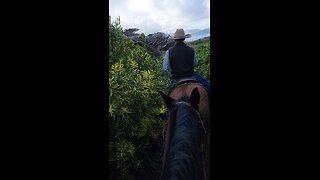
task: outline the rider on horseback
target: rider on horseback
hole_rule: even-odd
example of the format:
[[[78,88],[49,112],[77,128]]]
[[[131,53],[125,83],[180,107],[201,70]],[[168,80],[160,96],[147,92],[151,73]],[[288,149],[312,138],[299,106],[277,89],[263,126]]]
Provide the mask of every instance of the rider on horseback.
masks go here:
[[[192,79],[200,83],[204,86],[208,93],[208,96],[210,93],[210,85],[208,81],[200,75],[198,73],[194,72],[194,67],[198,65],[198,61],[194,49],[188,46],[184,43],[185,38],[188,38],[192,36],[189,34],[185,34],[184,30],[182,29],[177,29],[175,33],[173,38],[175,41],[175,45],[168,50],[166,51],[165,58],[163,64],[163,71],[167,73],[171,73],[171,83],[175,85],[183,79],[188,79],[188,80]]]

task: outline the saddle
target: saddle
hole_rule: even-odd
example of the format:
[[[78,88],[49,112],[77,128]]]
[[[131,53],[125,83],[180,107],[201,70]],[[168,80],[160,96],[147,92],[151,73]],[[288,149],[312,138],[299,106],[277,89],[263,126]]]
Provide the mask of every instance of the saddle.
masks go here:
[[[188,83],[192,83],[190,82],[196,83],[197,82],[195,78],[191,77],[185,77],[187,78],[183,78],[179,79],[176,83],[176,86],[178,86],[182,84]]]
[[[186,78],[177,79],[175,83],[171,83],[169,87],[169,91],[168,91],[169,93],[167,94],[171,94],[171,93],[174,89],[183,85],[193,83],[198,83],[196,84],[203,86],[201,87],[205,88],[203,85],[194,78],[192,77],[184,77]]]

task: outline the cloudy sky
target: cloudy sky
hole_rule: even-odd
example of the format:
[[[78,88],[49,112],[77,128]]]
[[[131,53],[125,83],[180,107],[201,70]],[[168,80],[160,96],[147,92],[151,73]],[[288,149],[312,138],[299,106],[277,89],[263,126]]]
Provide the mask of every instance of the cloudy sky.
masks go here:
[[[146,35],[151,33],[158,32],[173,33],[176,29],[180,28],[189,29],[201,29],[210,28],[210,0],[109,0],[109,13],[113,22],[119,14],[121,21],[121,25],[123,29],[132,28],[136,28],[140,29],[139,33],[145,33]]]

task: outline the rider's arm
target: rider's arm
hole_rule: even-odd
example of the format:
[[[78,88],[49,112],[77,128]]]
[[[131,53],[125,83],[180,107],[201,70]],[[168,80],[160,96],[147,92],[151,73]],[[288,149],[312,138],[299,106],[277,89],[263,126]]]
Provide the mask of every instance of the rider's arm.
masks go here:
[[[171,71],[169,60],[169,50],[167,50],[165,56],[163,64],[163,71],[166,73],[170,73]]]

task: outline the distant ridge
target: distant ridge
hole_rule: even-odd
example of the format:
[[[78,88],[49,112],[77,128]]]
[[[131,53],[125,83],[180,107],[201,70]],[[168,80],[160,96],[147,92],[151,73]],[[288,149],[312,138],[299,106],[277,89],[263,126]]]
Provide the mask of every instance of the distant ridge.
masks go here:
[[[201,31],[201,29],[186,29],[185,32],[188,33],[193,34],[197,32]]]
[[[202,30],[198,29],[187,30],[184,32],[189,33],[193,36],[192,37],[185,40],[188,42],[193,41],[206,37],[210,36],[210,28],[205,28],[207,29],[200,29]]]
[[[192,41],[188,41],[188,44],[191,45],[197,44],[203,42],[210,41],[210,36],[208,36],[206,37]]]

